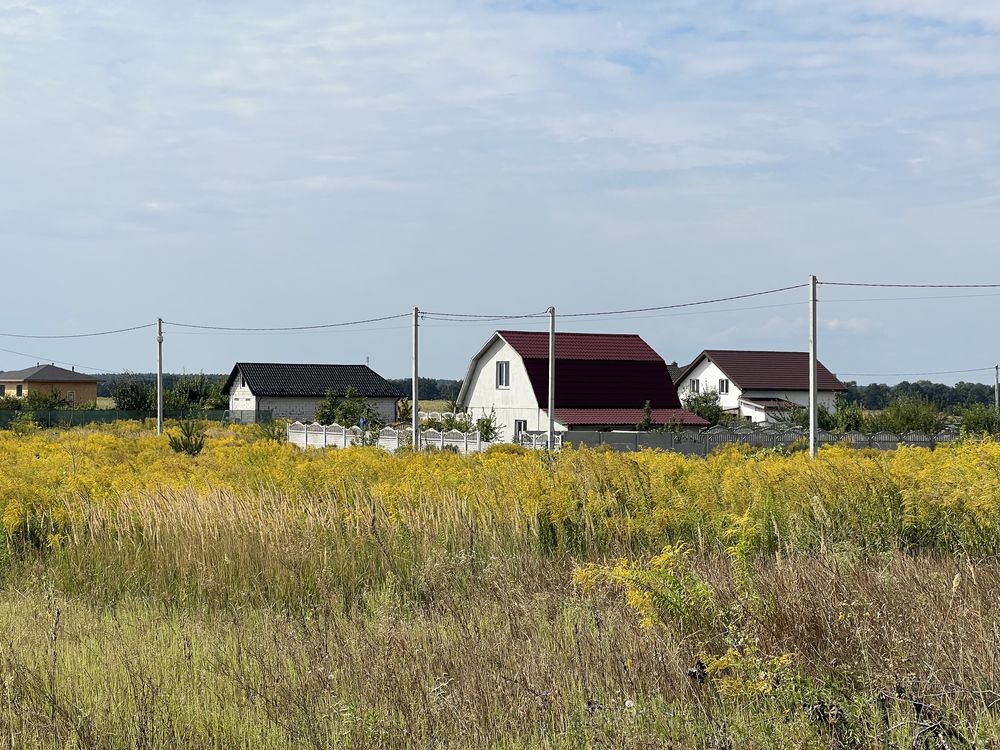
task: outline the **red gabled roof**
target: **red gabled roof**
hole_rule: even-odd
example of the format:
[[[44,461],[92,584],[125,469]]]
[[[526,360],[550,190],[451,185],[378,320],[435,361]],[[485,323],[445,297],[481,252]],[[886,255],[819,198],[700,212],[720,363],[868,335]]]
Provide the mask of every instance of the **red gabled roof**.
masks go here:
[[[743,390],[807,391],[809,387],[809,352],[726,350],[705,350],[687,368],[678,380],[678,385],[688,378],[691,372],[704,358],[708,358],[720,368],[736,386]],[[818,390],[827,391],[846,391],[846,386],[819,361],[817,367]]]
[[[639,336],[634,334],[607,334],[556,332],[556,361],[571,359],[590,360],[645,361],[662,362],[662,358]],[[548,332],[515,331],[502,330],[497,333],[513,347],[523,359],[548,357],[549,337]]]
[[[555,399],[557,408],[608,409],[642,409],[647,401],[656,409],[679,409],[681,405],[665,362],[640,336],[632,334],[601,334],[556,332]],[[539,407],[546,408],[548,401],[548,332],[498,331],[498,335],[516,351],[523,361]]]
[[[580,425],[635,426],[644,418],[644,408],[614,408],[610,409],[590,408],[557,408],[555,411],[556,421],[567,426]],[[678,424],[688,426],[708,427],[711,423],[691,412],[683,409],[652,409],[652,419],[655,425],[665,425]]]

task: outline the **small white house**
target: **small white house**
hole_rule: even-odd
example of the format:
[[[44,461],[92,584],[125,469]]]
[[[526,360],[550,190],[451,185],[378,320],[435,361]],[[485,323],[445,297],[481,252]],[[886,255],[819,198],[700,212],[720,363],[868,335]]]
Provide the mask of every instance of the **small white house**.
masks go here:
[[[693,393],[717,392],[721,406],[728,412],[754,423],[783,423],[791,410],[809,407],[809,356],[807,352],[720,350],[705,350],[674,378],[677,394],[681,400]],[[836,396],[846,390],[846,386],[819,361],[817,365],[818,404],[832,412],[836,410]]]
[[[365,365],[264,363],[241,362],[235,365],[222,390],[222,394],[229,396],[229,407],[231,411],[259,413],[270,412],[274,418],[308,422],[313,420],[319,403],[330,391],[344,395],[349,387],[365,400],[383,422],[396,421],[397,401],[404,396],[397,388]]]
[[[641,337],[631,334],[599,334],[559,332],[556,336],[555,393],[555,427],[557,431],[577,429],[615,428],[633,429],[643,418],[644,405],[649,402],[653,410],[653,421],[658,424],[676,424],[695,429],[709,425],[705,420],[681,408],[664,361]],[[501,431],[499,440],[510,441],[525,432],[543,432],[548,430],[548,332],[500,331],[494,333],[472,360],[456,403],[477,418],[495,412]]]

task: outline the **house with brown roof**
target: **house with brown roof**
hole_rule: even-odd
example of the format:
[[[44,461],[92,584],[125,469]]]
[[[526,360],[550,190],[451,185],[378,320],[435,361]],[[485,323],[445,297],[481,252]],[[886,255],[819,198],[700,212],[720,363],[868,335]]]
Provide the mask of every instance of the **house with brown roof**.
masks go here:
[[[34,367],[13,371],[0,372],[0,397],[7,396],[22,398],[31,392],[40,392],[47,395],[56,394],[70,406],[96,402],[97,396],[98,378],[51,364],[43,365],[39,364]]]
[[[737,415],[753,423],[781,423],[787,420],[789,413],[795,409],[809,407],[809,352],[724,350],[705,350],[692,361],[674,380],[678,396],[682,401],[687,395],[714,391],[718,393],[720,405],[730,414]],[[818,404],[832,412],[836,410],[836,396],[847,388],[822,362],[817,362]]]
[[[557,332],[555,343],[555,422],[557,431],[600,428],[633,429],[642,420],[645,403],[650,402],[654,424],[672,424],[695,429],[709,425],[706,421],[682,408],[663,359],[638,335]],[[457,405],[477,417],[495,412],[501,428],[500,440],[510,441],[525,432],[542,432],[548,430],[548,358],[549,334],[545,332],[503,330],[495,332],[471,361],[457,401]]]

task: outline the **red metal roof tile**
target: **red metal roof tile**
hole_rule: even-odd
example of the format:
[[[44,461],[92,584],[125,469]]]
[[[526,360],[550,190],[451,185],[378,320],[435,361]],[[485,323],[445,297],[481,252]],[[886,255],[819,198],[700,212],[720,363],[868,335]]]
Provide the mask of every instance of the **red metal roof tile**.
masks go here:
[[[692,362],[678,380],[678,386],[705,356],[719,367],[737,387],[743,390],[784,390],[807,391],[809,387],[809,352],[721,350],[706,350]],[[819,361],[817,367],[818,390],[837,391],[846,390],[846,386]]]
[[[639,336],[634,334],[608,334],[556,332],[556,361],[570,359],[636,361],[662,361],[661,357]],[[547,332],[538,332],[502,330],[497,333],[506,340],[518,353],[522,358],[548,358],[549,335]]]

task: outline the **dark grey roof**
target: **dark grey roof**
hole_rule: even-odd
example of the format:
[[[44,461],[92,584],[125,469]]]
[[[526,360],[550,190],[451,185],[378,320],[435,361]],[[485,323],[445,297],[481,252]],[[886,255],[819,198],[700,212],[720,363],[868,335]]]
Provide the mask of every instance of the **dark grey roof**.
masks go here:
[[[678,379],[687,369],[689,365],[680,365],[675,361],[667,364],[667,368],[672,381],[676,386],[678,383]]]
[[[0,380],[6,381],[43,382],[78,382],[99,383],[99,379],[93,376],[49,364],[19,370],[0,372]]]
[[[349,386],[359,395],[365,397],[383,397],[400,398],[404,395],[394,386],[366,365],[263,363],[237,363],[222,389],[222,393],[228,395],[233,384],[241,372],[254,396],[285,396],[322,397],[329,391],[335,391],[343,395]]]

